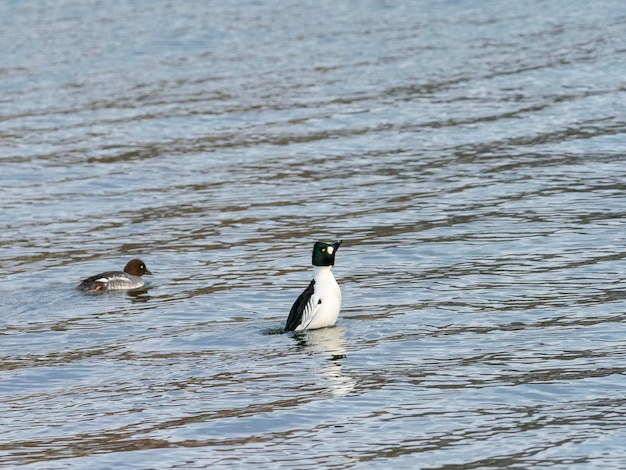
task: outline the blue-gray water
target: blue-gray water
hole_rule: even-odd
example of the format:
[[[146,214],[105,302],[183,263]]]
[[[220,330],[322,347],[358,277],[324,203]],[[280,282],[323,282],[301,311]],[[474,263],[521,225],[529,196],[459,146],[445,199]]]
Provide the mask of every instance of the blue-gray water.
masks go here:
[[[123,2],[22,0],[0,4],[0,466],[34,469],[86,468],[385,468],[471,469],[486,468],[626,468],[626,205],[626,6],[623,1],[438,2],[344,1]],[[345,299],[337,326],[300,335],[278,334],[293,301],[311,279],[310,250],[314,240],[344,240],[334,270]],[[149,290],[137,294],[85,295],[73,289],[82,277],[122,266],[138,255],[154,273]]]

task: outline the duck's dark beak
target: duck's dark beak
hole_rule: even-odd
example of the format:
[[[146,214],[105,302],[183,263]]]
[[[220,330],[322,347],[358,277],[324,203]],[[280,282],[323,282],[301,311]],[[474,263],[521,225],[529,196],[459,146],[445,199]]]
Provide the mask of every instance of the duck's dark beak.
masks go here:
[[[336,252],[338,248],[339,248],[342,243],[342,240],[339,241],[333,244],[332,245],[334,249],[334,252]]]
[[[150,270],[149,271],[146,267],[144,275],[145,274],[150,275],[154,275],[153,274]]]

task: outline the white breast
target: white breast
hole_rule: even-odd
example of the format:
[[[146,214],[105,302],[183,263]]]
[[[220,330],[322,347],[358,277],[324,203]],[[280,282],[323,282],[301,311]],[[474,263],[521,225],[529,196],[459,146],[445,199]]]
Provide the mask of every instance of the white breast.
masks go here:
[[[341,307],[341,291],[331,271],[330,267],[316,267],[314,279],[315,281],[315,293],[313,297],[317,302],[321,301],[317,307],[317,311],[314,317],[306,326],[307,329],[312,329],[321,328],[334,325],[336,323]]]

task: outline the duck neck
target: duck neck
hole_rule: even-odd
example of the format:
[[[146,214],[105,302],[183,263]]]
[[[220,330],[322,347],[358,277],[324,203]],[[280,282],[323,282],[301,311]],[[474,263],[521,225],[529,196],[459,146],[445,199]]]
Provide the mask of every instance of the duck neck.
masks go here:
[[[329,274],[332,275],[332,274],[331,270],[332,266],[313,266],[314,270],[314,277],[317,278],[321,276],[325,276]]]

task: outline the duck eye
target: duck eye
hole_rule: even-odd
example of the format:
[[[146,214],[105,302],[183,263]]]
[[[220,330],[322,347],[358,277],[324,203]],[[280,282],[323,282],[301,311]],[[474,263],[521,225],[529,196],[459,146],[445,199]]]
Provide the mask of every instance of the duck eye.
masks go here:
[[[322,248],[321,251],[324,252],[326,251],[326,248]]]

